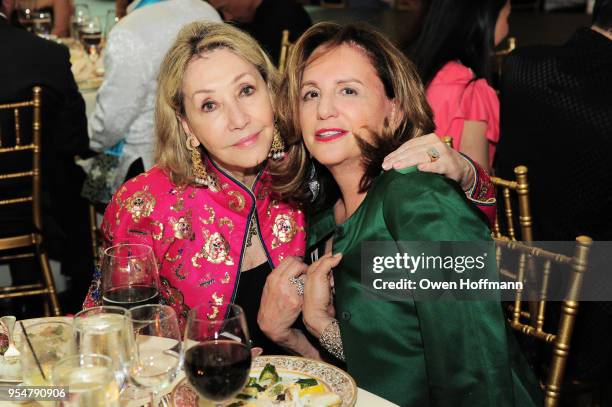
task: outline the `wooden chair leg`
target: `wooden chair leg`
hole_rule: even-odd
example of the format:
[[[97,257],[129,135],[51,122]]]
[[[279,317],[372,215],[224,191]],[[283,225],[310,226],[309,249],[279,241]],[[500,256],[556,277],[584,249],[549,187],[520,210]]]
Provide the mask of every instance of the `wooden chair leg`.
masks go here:
[[[41,264],[41,268],[43,272],[43,276],[45,281],[45,285],[48,291],[48,295],[53,309],[53,314],[60,317],[61,313],[59,302],[57,296],[54,282],[48,258],[46,252],[40,252],[38,256]]]

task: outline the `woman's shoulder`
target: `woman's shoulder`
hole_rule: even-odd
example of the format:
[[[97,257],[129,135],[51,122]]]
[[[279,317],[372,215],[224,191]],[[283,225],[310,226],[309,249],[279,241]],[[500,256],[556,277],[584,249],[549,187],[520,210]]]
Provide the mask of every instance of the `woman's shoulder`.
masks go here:
[[[474,79],[474,75],[471,69],[457,61],[450,61],[441,67],[432,80],[430,86],[436,86],[450,84],[466,84]]]
[[[451,191],[456,192],[459,188],[458,184],[451,180],[438,174],[427,172],[421,172],[415,167],[411,167],[407,169],[387,171],[381,175],[377,184],[378,194],[386,199],[395,199],[400,198],[405,199],[414,198],[424,194],[438,194],[442,193],[446,194]],[[461,197],[462,193],[458,195]]]
[[[183,191],[186,187],[179,187],[172,182],[167,172],[155,165],[153,168],[127,181],[116,191],[108,205],[106,212],[114,213],[119,211],[123,208],[129,211],[140,211],[148,213],[158,213],[163,212],[163,207],[171,205],[175,201],[179,192]]]

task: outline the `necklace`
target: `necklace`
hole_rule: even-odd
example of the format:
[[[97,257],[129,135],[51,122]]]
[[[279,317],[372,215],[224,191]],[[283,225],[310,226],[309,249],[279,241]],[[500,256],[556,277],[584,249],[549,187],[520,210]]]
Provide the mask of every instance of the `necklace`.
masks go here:
[[[257,228],[254,216],[251,216],[250,220],[248,233],[246,243],[246,247],[250,247],[252,244],[252,239],[256,234],[257,236]]]

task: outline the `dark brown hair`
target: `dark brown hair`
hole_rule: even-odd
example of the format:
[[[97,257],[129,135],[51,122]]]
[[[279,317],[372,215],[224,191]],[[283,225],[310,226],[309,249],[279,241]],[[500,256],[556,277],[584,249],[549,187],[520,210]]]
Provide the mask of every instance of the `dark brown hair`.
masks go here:
[[[282,174],[276,174],[275,184],[278,190],[299,201],[307,201],[312,199],[307,186],[306,178],[309,165],[308,155],[302,140],[299,110],[302,75],[310,57],[317,48],[324,46],[328,51],[346,43],[356,47],[367,55],[383,85],[387,98],[393,99],[401,116],[399,124],[395,129],[391,129],[386,121],[383,133],[373,135],[373,144],[358,138],[359,146],[363,155],[364,174],[360,182],[360,191],[366,191],[380,173],[383,158],[411,138],[432,132],[434,128],[431,110],[426,101],[424,89],[414,66],[388,39],[368,26],[360,24],[352,24],[344,26],[328,22],[315,24],[299,38],[290,52],[281,86],[279,109],[278,111],[285,137],[289,146],[285,169]]]

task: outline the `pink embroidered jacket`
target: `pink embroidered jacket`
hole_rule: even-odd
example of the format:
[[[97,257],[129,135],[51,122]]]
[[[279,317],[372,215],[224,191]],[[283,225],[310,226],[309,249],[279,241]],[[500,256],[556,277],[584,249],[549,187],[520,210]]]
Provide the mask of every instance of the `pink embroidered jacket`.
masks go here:
[[[162,301],[175,309],[183,328],[189,309],[201,304],[210,304],[207,315],[211,319],[221,318],[225,313],[224,303],[233,302],[239,282],[241,265],[247,238],[250,218],[257,224],[269,262],[274,268],[287,256],[303,256],[305,247],[304,214],[293,206],[273,199],[269,186],[271,176],[264,170],[257,176],[252,192],[209,160],[206,166],[212,186],[208,188],[192,186],[177,187],[163,170],[156,167],[127,182],[117,191],[106,209],[101,228],[103,233],[105,247],[123,242],[142,243],[152,246],[159,268]],[[101,304],[100,277],[98,271],[85,302],[85,307]]]

